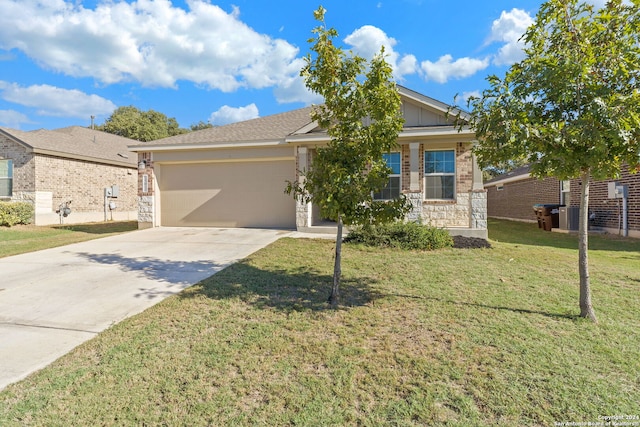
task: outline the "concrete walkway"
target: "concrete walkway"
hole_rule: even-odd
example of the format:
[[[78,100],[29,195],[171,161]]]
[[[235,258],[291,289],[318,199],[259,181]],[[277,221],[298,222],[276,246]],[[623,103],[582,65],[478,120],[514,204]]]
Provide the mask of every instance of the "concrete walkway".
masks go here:
[[[141,312],[170,295],[175,294],[282,237],[303,237],[297,233],[279,230],[190,228],[163,228],[138,231],[66,246],[0,259],[0,390],[42,368],[115,323]]]

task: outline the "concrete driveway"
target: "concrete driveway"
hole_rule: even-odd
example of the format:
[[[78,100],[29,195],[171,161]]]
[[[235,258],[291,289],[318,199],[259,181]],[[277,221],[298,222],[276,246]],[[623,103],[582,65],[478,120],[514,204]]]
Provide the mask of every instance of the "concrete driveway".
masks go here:
[[[78,345],[90,339],[110,326],[128,317],[139,313],[170,295],[175,294],[282,237],[296,234],[288,231],[253,229],[172,228],[164,227],[138,231],[76,244],[0,259],[0,390],[49,364]]]

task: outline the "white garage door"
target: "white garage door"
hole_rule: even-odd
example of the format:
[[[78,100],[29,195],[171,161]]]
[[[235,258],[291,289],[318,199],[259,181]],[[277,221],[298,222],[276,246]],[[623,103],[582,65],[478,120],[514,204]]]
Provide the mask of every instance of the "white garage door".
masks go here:
[[[289,159],[277,161],[266,161],[162,165],[158,179],[160,191],[161,221],[162,226],[258,227],[267,228],[295,228],[295,202],[292,196],[284,194],[286,181],[295,179],[295,163]]]

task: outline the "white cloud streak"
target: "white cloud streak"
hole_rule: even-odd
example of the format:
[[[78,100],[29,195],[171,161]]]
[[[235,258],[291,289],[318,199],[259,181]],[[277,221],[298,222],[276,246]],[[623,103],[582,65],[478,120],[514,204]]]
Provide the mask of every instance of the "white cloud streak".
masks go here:
[[[253,119],[259,117],[259,111],[257,106],[253,103],[243,107],[232,107],[225,105],[211,115],[209,119],[210,123],[217,126]]]
[[[394,46],[398,43],[395,39],[389,36],[382,30],[374,26],[366,25],[356,30],[345,38],[344,41],[353,48],[354,52],[367,59],[370,59],[380,52],[382,46],[385,50],[386,60],[391,66],[394,71],[395,78],[401,80],[403,76],[415,73],[418,69],[416,56],[412,55],[402,55],[395,51]]]
[[[509,65],[524,59],[524,52],[525,44],[520,39],[529,27],[534,23],[534,19],[526,11],[515,8],[508,12],[504,10],[498,19],[494,20],[492,25],[491,32],[487,43],[499,42],[504,44],[495,56],[493,61],[495,65]]]
[[[114,103],[102,97],[77,90],[64,89],[48,85],[35,85],[24,87],[17,84],[0,81],[0,97],[5,100],[16,104],[37,109],[38,114],[48,116],[85,118],[91,115],[104,115],[109,114],[117,108]]]
[[[188,11],[174,6],[169,0],[139,0],[132,3],[111,1],[99,3],[93,10],[62,0],[3,0],[0,12],[0,49],[19,49],[45,67],[75,77],[92,77],[104,84],[133,81],[148,87],[176,87],[180,80],[186,80],[214,89],[230,92],[242,87],[261,88],[276,86],[292,74],[291,65],[296,59],[299,49],[283,40],[257,33],[239,19],[239,12],[236,7],[229,13],[205,0],[187,0]]]
[[[10,128],[19,129],[22,123],[31,123],[27,116],[17,111],[13,110],[0,110],[0,124]]]
[[[473,75],[479,71],[488,67],[490,63],[489,58],[480,59],[465,57],[454,60],[452,56],[448,54],[440,57],[436,62],[424,61],[421,64],[421,68],[424,74],[425,79],[434,81],[440,83],[445,83],[452,79],[462,79]]]

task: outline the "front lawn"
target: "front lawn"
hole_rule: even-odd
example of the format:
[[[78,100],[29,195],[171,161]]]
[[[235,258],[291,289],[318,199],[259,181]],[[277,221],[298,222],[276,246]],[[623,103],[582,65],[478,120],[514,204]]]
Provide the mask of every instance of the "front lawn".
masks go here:
[[[593,300],[599,325],[578,318],[577,237],[540,231],[536,225],[490,221],[492,249],[448,249],[425,253],[343,246],[343,306],[334,312],[325,305],[331,282],[333,241],[283,239],[137,316],[116,325],[31,377],[0,392],[0,426],[46,425],[350,425],[553,426],[557,423],[599,423],[609,416],[640,416],[640,241],[592,236],[591,269]]]
[[[0,227],[0,257],[15,255],[79,242],[107,236],[137,229],[137,221],[123,221],[119,222],[111,222],[68,225],[37,226],[33,225],[18,225],[11,227]]]

